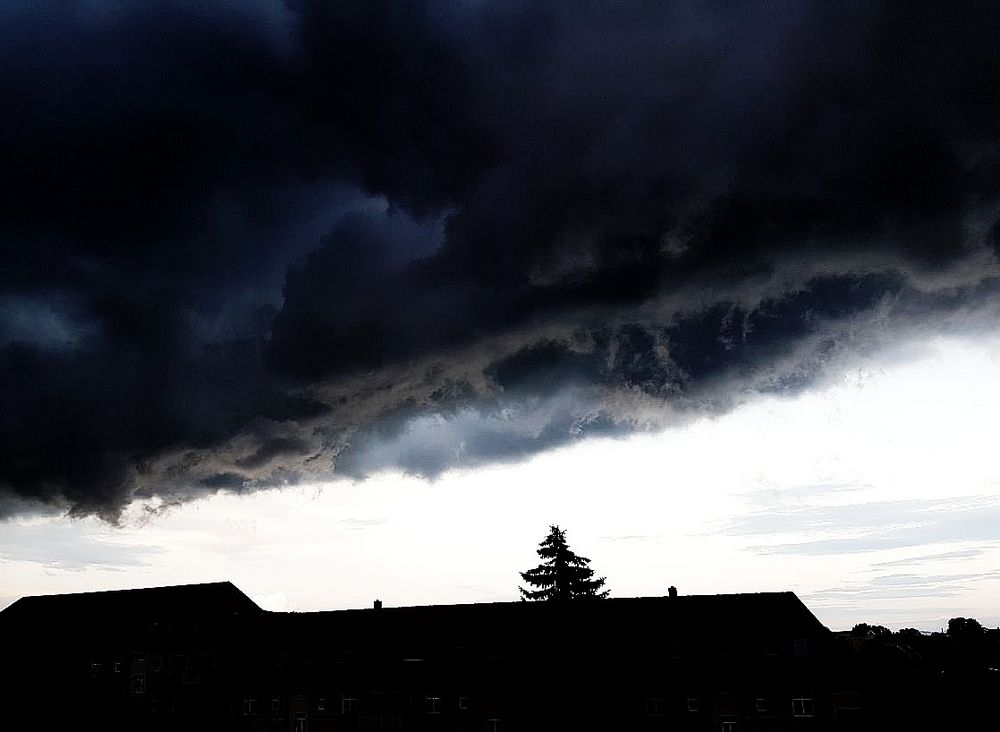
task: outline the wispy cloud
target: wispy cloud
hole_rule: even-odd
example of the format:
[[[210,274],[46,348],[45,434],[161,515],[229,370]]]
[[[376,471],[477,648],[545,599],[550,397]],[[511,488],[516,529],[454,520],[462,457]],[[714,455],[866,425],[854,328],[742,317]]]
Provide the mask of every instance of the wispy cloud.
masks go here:
[[[974,584],[983,582],[1000,580],[1000,570],[986,572],[931,575],[909,574],[895,574],[878,576],[866,582],[846,585],[822,590],[807,594],[808,601],[817,603],[879,599],[898,599],[958,596],[969,591]]]
[[[382,525],[386,523],[386,519],[381,518],[375,519],[364,519],[350,518],[339,521],[338,523],[343,527],[350,530],[362,530]]]
[[[984,554],[984,550],[980,549],[969,549],[965,550],[958,550],[933,554],[927,554],[890,561],[880,562],[873,564],[873,568],[883,568],[909,566],[941,561],[950,562],[976,558]]]
[[[968,541],[992,542],[1000,540],[1000,498],[993,496],[973,496],[950,500],[930,499],[855,503],[844,505],[800,505],[755,511],[732,519],[723,529],[723,533],[734,536],[769,536],[789,538],[807,535],[824,537],[805,541],[782,541],[750,547],[752,551],[762,554],[795,554],[818,555],[867,552],[937,543]]]
[[[60,571],[81,571],[89,569],[114,570],[133,569],[151,566],[154,559],[167,551],[159,546],[143,543],[129,543],[121,540],[109,530],[94,531],[77,522],[47,522],[15,523],[6,523],[0,541],[0,555],[4,562],[25,562],[38,564],[49,570]]]

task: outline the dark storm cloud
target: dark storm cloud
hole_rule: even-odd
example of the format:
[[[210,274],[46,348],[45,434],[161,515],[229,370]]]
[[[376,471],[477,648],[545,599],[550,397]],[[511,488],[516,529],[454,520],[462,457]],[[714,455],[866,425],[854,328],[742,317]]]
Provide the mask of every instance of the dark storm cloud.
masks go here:
[[[430,476],[450,467],[521,457],[583,436],[662,426],[656,410],[727,409],[741,391],[804,389],[846,353],[865,348],[872,328],[933,321],[996,302],[997,228],[1000,224],[1000,59],[994,37],[1000,13],[993,5],[748,3],[315,2],[304,0],[203,3],[163,0],[121,5],[94,2],[14,2],[0,10],[0,150],[6,186],[0,204],[0,511],[34,504],[114,518],[133,496],[181,500],[214,490],[240,490],[394,466]]]

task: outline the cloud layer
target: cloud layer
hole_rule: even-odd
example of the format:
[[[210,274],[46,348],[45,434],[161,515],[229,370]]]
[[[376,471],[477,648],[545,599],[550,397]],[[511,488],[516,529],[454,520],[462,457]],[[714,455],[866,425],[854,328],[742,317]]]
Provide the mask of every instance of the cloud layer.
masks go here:
[[[9,111],[0,125],[0,151],[8,184],[0,205],[0,514],[47,508],[114,519],[133,497],[159,496],[166,505],[203,494],[396,468],[431,476],[450,467],[517,458],[585,436],[660,427],[693,411],[726,409],[748,391],[795,391],[892,332],[964,319],[995,304],[1000,246],[1000,60],[993,35],[1000,10],[986,4],[946,9],[937,4],[861,3],[839,8],[804,3],[656,4],[345,2],[255,0],[214,4],[160,0],[122,7],[94,0],[84,3],[11,2],[0,11],[0,90]]]

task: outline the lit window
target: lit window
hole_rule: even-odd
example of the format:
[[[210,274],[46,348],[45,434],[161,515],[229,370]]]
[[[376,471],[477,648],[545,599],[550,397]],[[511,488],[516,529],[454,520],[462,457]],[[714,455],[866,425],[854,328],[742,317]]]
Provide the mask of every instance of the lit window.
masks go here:
[[[646,697],[646,714],[650,716],[660,716],[664,714],[664,701],[662,697]]]
[[[256,699],[247,697],[243,699],[243,715],[250,715],[255,714],[256,710]]]
[[[439,714],[441,711],[441,698],[437,696],[427,696],[425,699],[425,712],[431,714]]]
[[[801,695],[792,697],[792,715],[798,717],[812,717],[814,714],[814,705],[812,696]]]
[[[695,713],[701,711],[701,702],[700,698],[694,697],[687,697],[687,708],[689,712]]]

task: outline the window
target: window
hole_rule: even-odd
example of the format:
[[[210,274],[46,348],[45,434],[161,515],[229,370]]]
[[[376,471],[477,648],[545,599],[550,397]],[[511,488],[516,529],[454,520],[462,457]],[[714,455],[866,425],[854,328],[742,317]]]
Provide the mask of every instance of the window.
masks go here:
[[[113,669],[114,673],[121,673],[121,665],[122,665],[120,660],[116,660],[113,665]]]
[[[294,732],[307,732],[307,721],[305,715],[299,715],[295,716],[294,723]]]
[[[459,710],[468,710],[470,707],[470,697],[462,695],[458,697],[457,705]]]
[[[150,660],[152,669],[155,673],[161,671],[161,656],[157,655],[156,656],[152,656]]]
[[[487,719],[486,724],[486,728],[487,732],[501,732],[501,719],[498,717],[492,717]]]
[[[357,705],[358,699],[351,696],[342,696],[341,713],[346,714],[357,712]]]
[[[141,673],[136,673],[132,675],[132,691],[136,694],[143,694],[145,691],[145,676]]]
[[[425,696],[425,712],[429,714],[439,714],[441,711],[441,698],[437,696]]]
[[[700,712],[701,708],[701,699],[697,697],[687,697],[687,710],[692,713]]]
[[[793,652],[795,656],[800,657],[809,656],[808,639],[795,639],[793,643]]]
[[[90,668],[90,673],[91,677],[96,678],[100,675],[102,666],[102,664],[97,662],[92,662]]]
[[[860,692],[838,692],[833,694],[833,702],[835,717],[849,719],[860,717],[863,709],[862,699]]]
[[[814,707],[812,695],[799,695],[792,697],[792,715],[798,717],[812,717],[814,714]]]
[[[325,697],[319,697],[317,700],[316,707],[317,711],[326,711],[326,701]]]
[[[723,720],[721,723],[721,732],[738,732],[738,722],[733,720]]]
[[[280,712],[281,703],[279,698],[272,698],[271,703],[271,711],[272,715],[278,715]]]
[[[256,713],[256,698],[245,697],[243,700],[243,715],[251,715]]]
[[[767,699],[759,697],[755,699],[755,709],[757,713],[766,713],[769,711]]]
[[[649,716],[662,716],[664,713],[664,701],[662,697],[646,697],[646,714]]]

